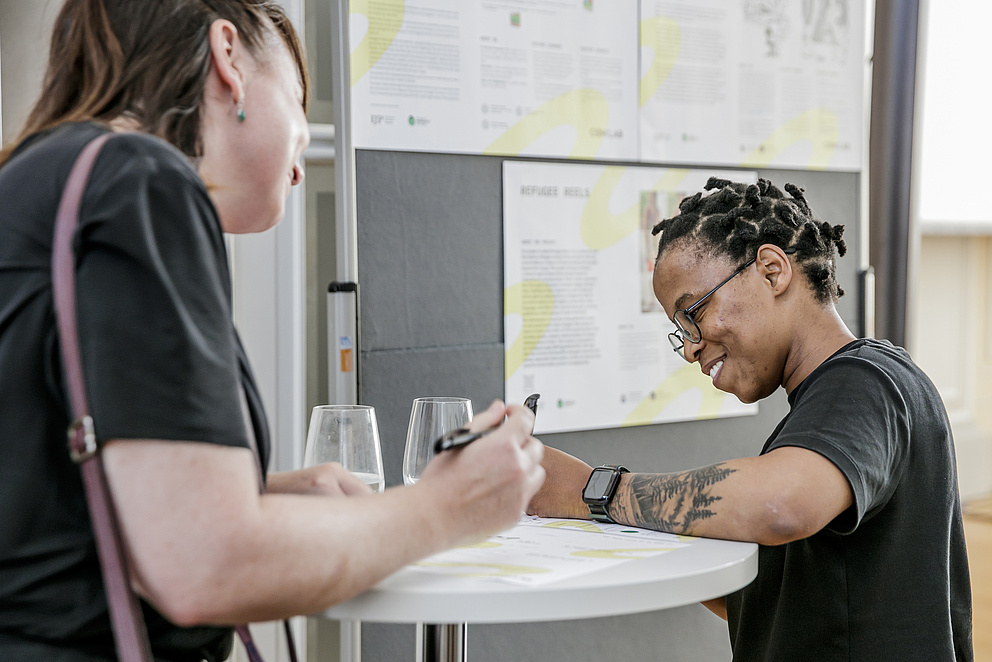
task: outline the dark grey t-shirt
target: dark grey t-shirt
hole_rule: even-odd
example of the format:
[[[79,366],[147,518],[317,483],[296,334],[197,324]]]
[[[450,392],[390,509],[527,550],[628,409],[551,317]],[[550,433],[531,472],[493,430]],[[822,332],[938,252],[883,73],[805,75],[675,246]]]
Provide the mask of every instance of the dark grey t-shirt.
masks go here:
[[[232,321],[230,281],[221,225],[206,190],[187,158],[163,141],[142,134],[122,134],[108,141],[96,162],[82,202],[76,239],[78,327],[87,393],[98,439],[155,439],[206,442],[239,447],[248,446],[239,390],[245,388],[264,467],[269,453],[268,434],[260,399]],[[113,659],[113,643],[95,547],[78,468],[68,458],[65,433],[69,412],[54,321],[50,269],[54,216],[68,172],[83,145],[107,129],[95,124],[67,124],[34,137],[0,169],[0,617],[0,659],[37,660]],[[230,628],[177,628],[144,604],[147,623],[156,658],[174,660],[224,659],[231,646]]]
[[[882,341],[864,339],[851,342],[818,367],[789,396],[791,410],[766,443],[762,453],[788,445],[810,449],[830,459],[849,480],[856,503],[823,530],[808,538],[779,546],[759,548],[759,573],[754,582],[726,599],[735,662],[756,661],[932,662],[973,661],[971,637],[971,594],[951,432],[944,407],[935,387],[904,350]]]

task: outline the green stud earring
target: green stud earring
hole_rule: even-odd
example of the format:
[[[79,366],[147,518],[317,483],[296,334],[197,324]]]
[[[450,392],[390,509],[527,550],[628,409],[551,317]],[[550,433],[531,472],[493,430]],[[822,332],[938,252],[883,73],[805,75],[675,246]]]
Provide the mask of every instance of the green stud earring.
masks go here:
[[[244,99],[239,100],[237,107],[237,118],[239,123],[245,121]]]

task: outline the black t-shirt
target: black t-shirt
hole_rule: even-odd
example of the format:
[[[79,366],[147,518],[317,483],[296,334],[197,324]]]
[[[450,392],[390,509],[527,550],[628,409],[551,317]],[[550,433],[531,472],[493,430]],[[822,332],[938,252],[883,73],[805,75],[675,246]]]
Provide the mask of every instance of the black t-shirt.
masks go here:
[[[756,661],[932,662],[973,661],[971,634],[971,594],[951,432],[943,404],[935,387],[904,351],[885,341],[857,340],[844,347],[812,372],[789,396],[791,409],[764,446],[763,453],[788,445],[811,449],[832,461],[844,473],[854,493],[854,506],[812,537],[778,546],[760,546],[758,575],[754,582],[726,599],[735,662]]]
[[[206,442],[237,447],[249,447],[241,404],[241,388],[247,397],[263,468],[268,460],[268,433],[260,398],[232,321],[230,277],[220,221],[204,186],[188,159],[162,140],[140,133],[113,136],[98,157],[83,198],[76,237],[78,325],[86,389],[98,439],[152,439]],[[54,320],[50,265],[55,213],[69,170],[85,144],[107,130],[98,124],[66,124],[31,138],[0,170],[0,577],[0,659],[77,661],[115,658],[107,606],[79,470],[68,457],[65,432],[70,414]],[[230,628],[178,628],[143,603],[155,657],[170,660],[221,660],[228,654],[232,641]]]

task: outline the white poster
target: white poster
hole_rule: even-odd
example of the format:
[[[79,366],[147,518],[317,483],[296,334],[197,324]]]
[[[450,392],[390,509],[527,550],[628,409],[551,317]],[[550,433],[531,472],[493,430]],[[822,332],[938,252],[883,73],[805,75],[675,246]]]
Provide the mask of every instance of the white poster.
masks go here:
[[[355,147],[426,151],[634,160],[637,156],[637,7],[635,2],[608,3],[594,0],[351,0],[350,13],[352,133]]]
[[[858,170],[862,167],[864,58],[864,0],[641,0],[640,51],[640,157],[644,161],[817,169]]]
[[[653,296],[652,274],[657,242],[650,229],[660,220],[675,215],[679,200],[700,190],[710,175],[741,181],[756,181],[756,173],[558,163],[504,162],[505,395],[507,402],[522,402],[530,393],[541,393],[536,432],[541,433],[624,426],[757,413],[757,405],[744,405],[734,396],[717,390],[696,364],[688,364],[673,352],[666,336],[675,328]]]

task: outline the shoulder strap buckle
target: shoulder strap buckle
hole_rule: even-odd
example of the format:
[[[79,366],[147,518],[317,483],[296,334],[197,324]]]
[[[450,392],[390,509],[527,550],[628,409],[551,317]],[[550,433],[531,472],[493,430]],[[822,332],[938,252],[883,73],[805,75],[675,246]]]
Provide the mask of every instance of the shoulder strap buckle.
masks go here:
[[[96,455],[98,450],[93,419],[89,415],[85,415],[72,422],[67,429],[68,445],[70,457],[76,464],[80,464]]]

